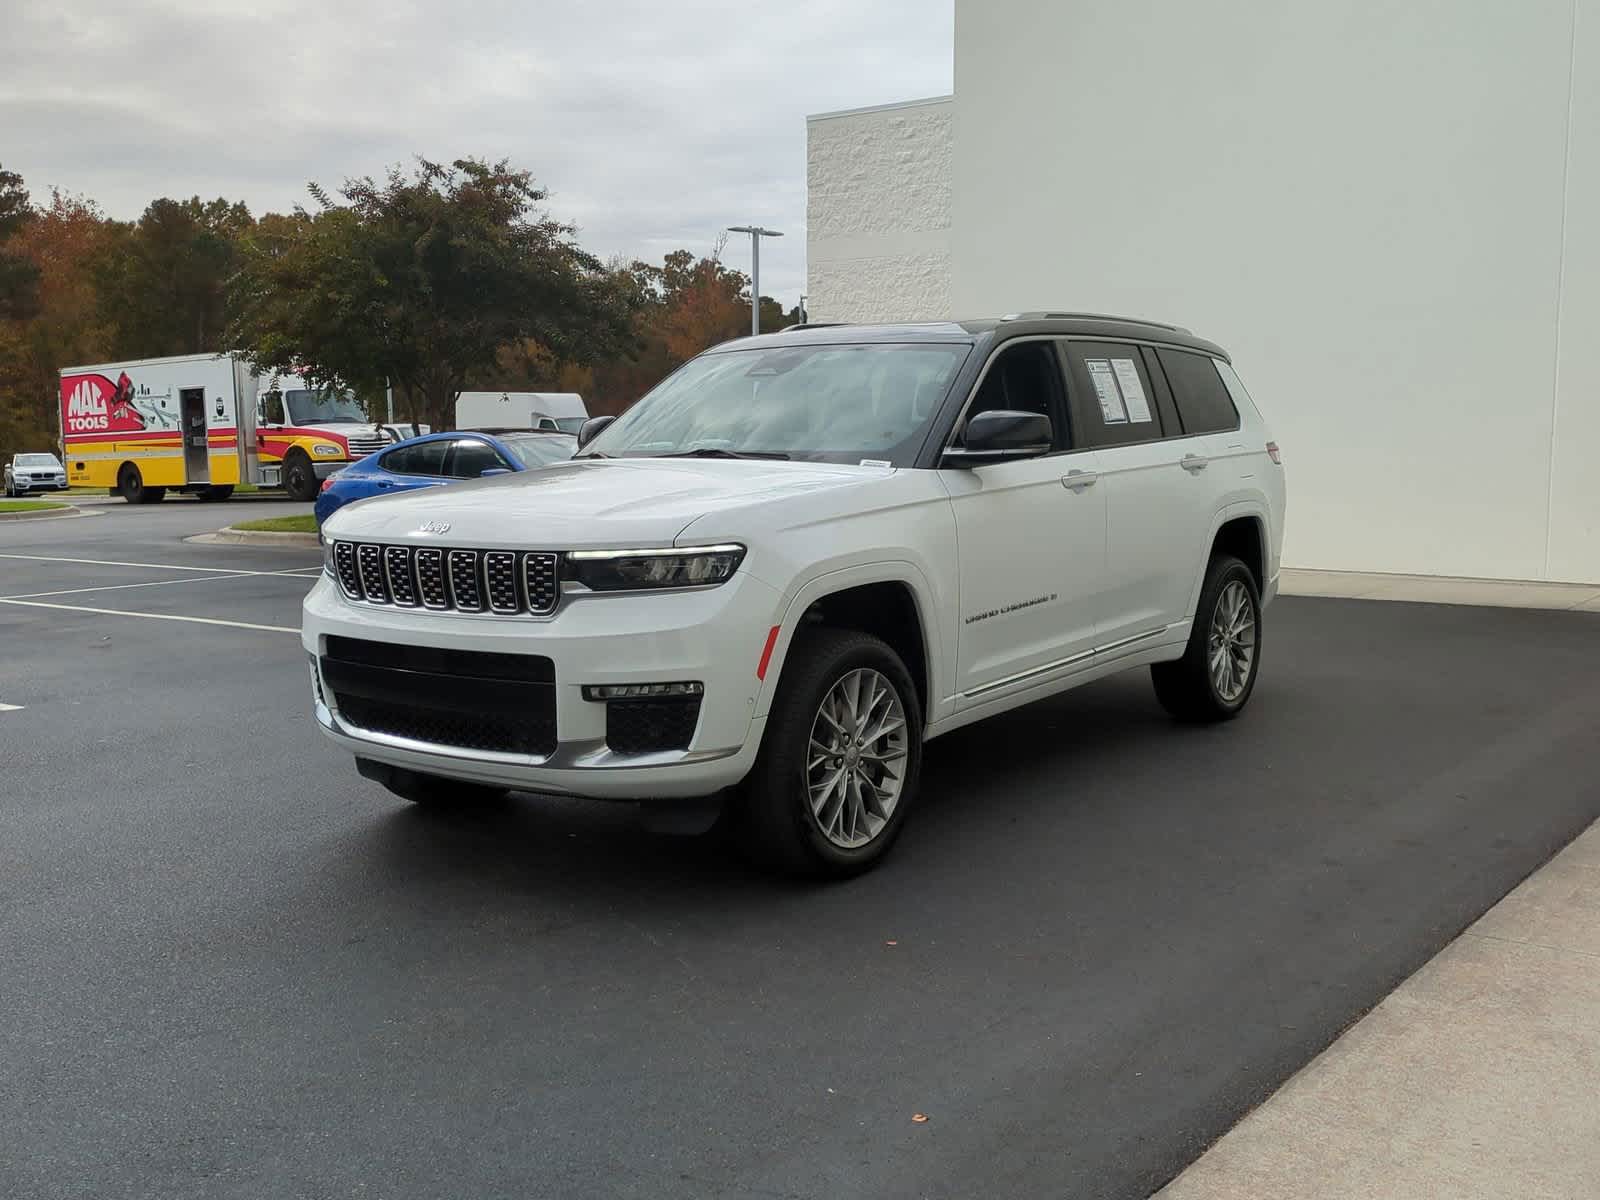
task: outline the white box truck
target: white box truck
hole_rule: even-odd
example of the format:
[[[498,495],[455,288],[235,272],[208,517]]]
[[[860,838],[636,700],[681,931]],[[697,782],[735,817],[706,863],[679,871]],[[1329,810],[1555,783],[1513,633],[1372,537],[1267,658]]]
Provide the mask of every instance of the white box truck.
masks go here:
[[[461,429],[557,429],[574,434],[589,416],[581,395],[572,393],[463,391],[459,394],[456,405],[456,428]]]
[[[168,490],[196,493],[203,499],[225,499],[240,482],[284,490],[295,499],[314,500],[322,480],[349,463],[412,435],[411,428],[370,422],[349,390],[315,389],[297,375],[255,374],[247,362],[235,356],[208,354],[138,360],[65,368],[60,373],[60,411],[64,457],[71,485],[109,488],[135,504],[160,500]]]

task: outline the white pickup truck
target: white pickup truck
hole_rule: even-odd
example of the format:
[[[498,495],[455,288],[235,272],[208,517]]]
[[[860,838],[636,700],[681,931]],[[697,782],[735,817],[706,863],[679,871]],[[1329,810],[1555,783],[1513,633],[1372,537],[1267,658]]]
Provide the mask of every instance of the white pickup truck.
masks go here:
[[[341,510],[326,523],[326,572],[304,602],[303,645],[309,657],[317,722],[371,777],[411,801],[458,804],[513,788],[658,803],[716,796],[751,849],[783,869],[842,876],[869,867],[891,846],[915,801],[924,742],[951,730],[1115,672],[1149,666],[1160,703],[1182,720],[1230,719],[1246,705],[1260,667],[1263,610],[1276,592],[1286,491],[1277,448],[1223,350],[1176,327],[1096,316],[1025,314],[985,322],[803,328],[721,345],[684,365],[620,418],[589,421],[576,460],[534,472]]]

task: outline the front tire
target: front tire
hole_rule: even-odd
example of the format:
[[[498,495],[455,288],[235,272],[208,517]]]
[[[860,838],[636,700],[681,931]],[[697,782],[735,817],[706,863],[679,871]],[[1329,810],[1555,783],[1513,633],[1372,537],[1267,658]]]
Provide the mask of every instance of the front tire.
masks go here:
[[[1239,558],[1218,554],[1211,560],[1200,596],[1190,638],[1182,659],[1151,665],[1151,675],[1158,700],[1173,717],[1189,722],[1216,722],[1235,718],[1248,702],[1259,673],[1262,622],[1259,592],[1254,576]]]
[[[744,846],[760,861],[788,873],[839,878],[858,874],[879,862],[897,839],[917,790],[922,748],[922,714],[917,690],[901,658],[882,640],[864,632],[823,627],[803,632],[792,647],[770,712],[760,754],[742,789],[738,826]]]
[[[282,478],[284,490],[291,499],[298,501],[315,501],[318,492],[319,484],[310,460],[301,450],[290,450],[284,461]]]
[[[118,478],[118,490],[126,502],[132,504],[156,503],[163,499],[167,490],[163,487],[151,487],[145,484],[139,468],[134,463],[125,463],[120,471]]]

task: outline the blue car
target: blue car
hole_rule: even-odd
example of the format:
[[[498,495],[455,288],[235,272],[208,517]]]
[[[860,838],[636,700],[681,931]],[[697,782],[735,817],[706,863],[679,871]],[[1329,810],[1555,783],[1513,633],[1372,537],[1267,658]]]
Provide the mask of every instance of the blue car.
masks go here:
[[[318,527],[345,503],[468,479],[533,469],[570,458],[576,451],[576,437],[563,432],[520,430],[438,432],[409,439],[368,456],[325,480],[314,506]]]

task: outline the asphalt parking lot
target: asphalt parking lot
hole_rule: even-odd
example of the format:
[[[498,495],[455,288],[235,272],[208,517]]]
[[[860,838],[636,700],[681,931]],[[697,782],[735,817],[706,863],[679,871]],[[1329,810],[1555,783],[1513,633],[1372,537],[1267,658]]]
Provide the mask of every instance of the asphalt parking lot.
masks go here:
[[[0,707],[0,791],[0,1196],[1145,1197],[1484,910],[1600,814],[1600,615],[1286,598],[1269,611],[1262,676],[1248,715],[1223,729],[1186,730],[1163,718],[1142,675],[1109,681],[933,743],[917,818],[883,870],[844,885],[809,887],[765,879],[713,844],[644,834],[626,807],[527,796],[469,815],[434,817],[387,797],[315,733],[296,627],[315,552],[183,543],[182,536],[238,518],[240,505],[165,505],[80,519],[0,524]]]

